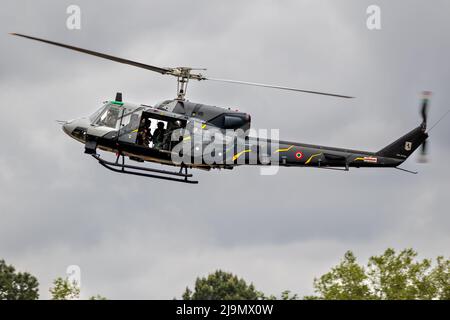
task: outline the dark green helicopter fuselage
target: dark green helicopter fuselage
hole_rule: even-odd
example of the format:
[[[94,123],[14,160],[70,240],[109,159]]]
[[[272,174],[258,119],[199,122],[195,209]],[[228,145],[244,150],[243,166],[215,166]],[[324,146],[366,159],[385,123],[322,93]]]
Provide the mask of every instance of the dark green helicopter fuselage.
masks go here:
[[[252,137],[245,134],[236,136],[233,140],[214,150],[216,161],[206,161],[203,154],[211,140],[205,137],[212,131],[223,132],[237,130],[248,133],[251,120],[250,115],[230,108],[222,108],[185,101],[169,100],[152,107],[145,105],[135,105],[118,101],[107,102],[103,107],[103,111],[81,124],[72,121],[64,126],[64,131],[81,142],[85,142],[87,153],[95,153],[97,148],[123,155],[137,161],[148,161],[171,165],[205,169],[218,168],[231,168],[241,165],[277,165],[289,167],[304,167],[339,168],[346,170],[350,167],[396,167],[405,161],[424,141],[428,136],[423,125],[416,128],[378,152],[371,152],[324,146],[279,140],[274,140]],[[129,126],[125,120],[131,118],[134,113],[138,124],[145,117],[157,121],[162,120],[166,122],[167,136],[173,128],[171,123],[180,122],[184,129],[183,137],[174,142],[168,142],[162,146],[152,147],[138,143],[139,126]],[[99,122],[99,118],[106,108],[116,108],[116,128],[104,128]],[[174,161],[174,151],[178,152],[186,143],[192,155],[187,162]],[[196,147],[200,152],[195,152]]]

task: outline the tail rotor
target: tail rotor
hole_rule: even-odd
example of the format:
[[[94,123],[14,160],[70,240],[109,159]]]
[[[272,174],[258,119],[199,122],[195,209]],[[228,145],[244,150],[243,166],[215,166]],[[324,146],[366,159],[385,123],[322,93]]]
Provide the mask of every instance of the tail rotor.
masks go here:
[[[427,122],[428,116],[429,100],[430,98],[432,93],[429,91],[424,91],[422,95],[423,96],[422,101],[421,112],[422,118],[423,120],[421,125],[424,132],[427,130]],[[419,157],[417,162],[424,163],[428,162],[428,145],[427,140],[426,138],[421,145],[421,152]]]

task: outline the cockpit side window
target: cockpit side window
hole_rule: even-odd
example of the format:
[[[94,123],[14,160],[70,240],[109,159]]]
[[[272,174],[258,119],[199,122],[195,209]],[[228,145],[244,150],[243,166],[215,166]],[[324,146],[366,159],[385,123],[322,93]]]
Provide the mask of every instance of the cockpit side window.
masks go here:
[[[139,109],[135,109],[125,108],[122,119],[120,120],[121,115],[120,113],[119,120],[120,127],[119,132],[119,140],[124,142],[131,143],[135,143],[137,138],[140,125],[140,121],[142,109],[138,108]]]

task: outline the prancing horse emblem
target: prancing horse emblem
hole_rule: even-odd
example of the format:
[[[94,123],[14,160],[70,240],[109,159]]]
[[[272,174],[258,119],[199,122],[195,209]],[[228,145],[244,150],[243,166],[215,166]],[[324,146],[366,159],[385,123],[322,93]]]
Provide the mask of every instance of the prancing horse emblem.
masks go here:
[[[410,151],[412,148],[412,142],[410,142],[406,141],[405,143],[405,147],[404,147],[406,151]]]

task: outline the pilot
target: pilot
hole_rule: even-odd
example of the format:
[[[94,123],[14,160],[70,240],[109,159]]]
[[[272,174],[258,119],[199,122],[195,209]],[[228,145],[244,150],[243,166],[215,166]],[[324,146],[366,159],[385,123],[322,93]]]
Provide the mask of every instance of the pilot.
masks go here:
[[[109,127],[114,128],[116,125],[118,116],[118,112],[116,110],[110,109],[107,114],[106,117],[105,122],[104,120],[104,125]]]
[[[166,131],[164,128],[164,123],[160,121],[160,122],[157,123],[157,127],[154,132],[153,135],[153,139],[154,147],[157,148],[161,148],[163,144],[164,140],[165,132]]]

